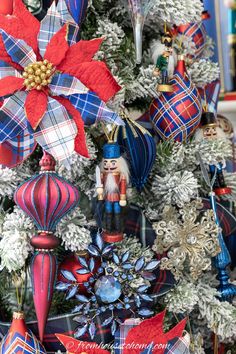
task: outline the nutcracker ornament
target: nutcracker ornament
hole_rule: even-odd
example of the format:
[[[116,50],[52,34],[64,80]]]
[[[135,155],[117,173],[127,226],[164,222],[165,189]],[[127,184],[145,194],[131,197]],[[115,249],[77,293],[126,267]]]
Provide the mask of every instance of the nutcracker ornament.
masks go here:
[[[213,140],[226,137],[222,129],[218,126],[216,118],[213,112],[203,112],[200,127],[197,131],[195,137],[196,141],[201,141],[202,139]],[[216,195],[221,196],[219,195],[231,194],[231,188],[227,187],[225,181],[223,173],[223,165],[220,161],[217,166],[215,165],[210,165],[209,167],[211,178],[214,182],[213,190]]]
[[[121,155],[120,147],[116,142],[109,141],[103,148],[103,159],[101,164],[101,168],[97,167],[96,172],[96,179],[97,183],[96,185],[98,198],[99,202],[104,200],[105,204],[105,211],[103,237],[104,241],[111,243],[121,241],[123,238],[121,214],[121,209],[127,205],[126,196],[126,191],[129,180],[129,170],[127,162]]]
[[[172,46],[173,42],[173,37],[169,31],[165,31],[164,35],[162,36],[161,41],[154,49],[153,55],[153,59],[155,66],[153,73],[153,75],[157,77],[161,76],[161,82],[156,89],[161,92],[173,92],[173,86],[169,83],[169,79],[173,77],[175,67],[175,63],[173,54],[173,50]]]

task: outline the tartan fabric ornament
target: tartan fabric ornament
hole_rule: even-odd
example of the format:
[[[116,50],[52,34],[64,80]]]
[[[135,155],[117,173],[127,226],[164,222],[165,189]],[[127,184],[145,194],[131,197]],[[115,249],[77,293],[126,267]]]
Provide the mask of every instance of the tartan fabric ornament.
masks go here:
[[[5,167],[12,168],[20,164],[31,155],[34,151],[37,145],[33,136],[29,134],[24,134],[22,135],[16,136],[15,138],[11,140],[9,139],[2,144],[0,144],[0,165],[2,165]]]
[[[216,80],[206,85],[205,88],[198,88],[199,93],[201,97],[203,107],[207,107],[207,111],[210,112],[214,113],[216,116],[217,110],[218,100],[220,92],[221,85],[220,84],[220,80]]]
[[[0,111],[0,144],[9,139],[13,139],[20,135],[33,135],[35,140],[41,145],[44,150],[51,154],[57,159],[67,164],[68,158],[74,151],[83,156],[88,157],[85,139],[84,125],[93,105],[93,113],[92,124],[101,119],[107,122],[123,125],[123,121],[106,107],[105,102],[115,95],[120,88],[112,76],[105,63],[93,60],[94,56],[99,49],[103,39],[96,39],[89,41],[77,41],[79,28],[70,14],[64,0],[59,0],[57,6],[54,1],[42,22],[37,21],[25,8],[21,0],[15,0],[13,16],[0,16],[0,98],[3,99],[7,96]],[[25,19],[20,18],[25,15]],[[83,103],[79,103],[82,98]]]
[[[152,101],[150,108],[150,118],[153,124],[156,134],[163,140],[173,140],[181,142],[186,141],[196,130],[200,122],[202,110],[201,99],[197,89],[190,80],[186,72],[184,60],[179,60],[173,77],[170,83],[173,87],[174,92],[170,93],[164,92]]]
[[[37,353],[40,354],[47,354],[44,348],[42,345],[30,330],[27,329],[24,319],[23,313],[19,312],[13,312],[13,320],[10,328],[8,332],[1,342],[0,347],[0,354],[9,354],[16,353],[33,354]]]
[[[187,56],[196,59],[200,57],[201,57],[205,47],[207,34],[205,26],[203,22],[198,22],[200,23],[195,23],[185,24],[178,26],[177,31],[177,33],[188,37],[192,39],[192,41],[195,45],[196,49],[194,55],[189,55]]]

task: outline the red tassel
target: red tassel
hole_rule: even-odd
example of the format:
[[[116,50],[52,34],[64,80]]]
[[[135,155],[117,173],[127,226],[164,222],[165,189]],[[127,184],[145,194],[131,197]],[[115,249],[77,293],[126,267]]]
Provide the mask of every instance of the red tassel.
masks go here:
[[[33,289],[33,295],[35,308],[38,322],[39,336],[41,341],[43,341],[44,333],[45,328],[50,307],[52,299],[53,291],[56,275],[56,257],[49,252],[40,252],[33,257],[31,265],[31,269]]]

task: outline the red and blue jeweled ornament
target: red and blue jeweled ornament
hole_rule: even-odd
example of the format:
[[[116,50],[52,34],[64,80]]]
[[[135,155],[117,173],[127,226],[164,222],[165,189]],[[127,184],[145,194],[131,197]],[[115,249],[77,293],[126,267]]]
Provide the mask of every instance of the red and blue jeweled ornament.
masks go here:
[[[24,319],[24,314],[21,312],[13,312],[13,318],[12,323],[8,332],[1,342],[0,347],[0,354],[24,353],[25,354],[47,354],[44,348],[42,345],[30,330],[27,329]]]
[[[22,184],[15,192],[15,202],[34,222],[38,231],[38,235],[34,236],[31,240],[31,244],[35,249],[35,253],[32,259],[31,266],[31,271],[33,291],[33,295],[36,313],[38,321],[39,333],[41,341],[43,340],[44,331],[52,298],[57,267],[55,255],[52,254],[53,249],[58,246],[59,241],[53,234],[57,224],[68,212],[76,206],[79,200],[78,190],[73,186],[55,173],[55,159],[44,151],[44,155],[40,163],[41,167],[41,172]]]
[[[200,124],[202,109],[201,98],[197,89],[188,77],[185,66],[184,58],[180,56],[173,78],[170,82],[173,86],[175,92],[169,93],[162,93],[152,101],[150,108],[150,118],[156,133],[162,140],[173,140],[181,142],[186,141],[195,131]]]

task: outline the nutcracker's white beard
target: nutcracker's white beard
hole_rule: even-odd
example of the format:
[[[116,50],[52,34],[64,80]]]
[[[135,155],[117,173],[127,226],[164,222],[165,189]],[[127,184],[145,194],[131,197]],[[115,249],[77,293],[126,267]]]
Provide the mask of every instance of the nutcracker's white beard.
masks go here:
[[[128,165],[126,161],[123,157],[119,157],[121,158],[117,159],[118,165],[118,169],[120,174],[120,178],[123,177],[125,177],[127,185],[129,184],[129,177],[130,179],[129,169]],[[105,193],[110,193],[119,191],[119,185],[117,184],[115,179],[112,173],[109,173],[107,177],[106,183],[105,183],[104,187]],[[106,172],[103,168],[103,164],[102,163],[101,169],[103,173]]]
[[[115,178],[112,173],[109,173],[107,177],[106,182],[104,188],[105,186],[105,192],[106,194],[109,193],[119,192],[119,187],[116,182]]]

